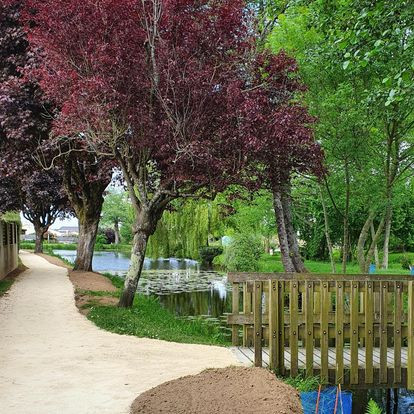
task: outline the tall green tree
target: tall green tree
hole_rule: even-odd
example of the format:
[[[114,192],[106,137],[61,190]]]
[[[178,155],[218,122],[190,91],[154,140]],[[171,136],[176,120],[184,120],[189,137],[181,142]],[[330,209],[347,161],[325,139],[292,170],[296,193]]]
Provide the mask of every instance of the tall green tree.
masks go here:
[[[105,197],[102,210],[102,214],[100,222],[102,226],[111,228],[114,230],[115,238],[115,244],[119,244],[121,241],[120,227],[124,225],[128,225],[129,219],[129,203],[127,195],[125,192],[112,189]]]
[[[289,5],[284,13],[278,17],[278,23],[267,41],[274,51],[284,48],[298,60],[301,75],[309,88],[308,103],[311,110],[318,118],[316,133],[324,148],[329,173],[325,182],[324,196],[333,206],[336,214],[342,217],[342,271],[346,272],[346,265],[352,246],[351,223],[360,222],[357,249],[361,272],[367,270],[379,241],[383,238],[384,264],[386,268],[393,206],[397,202],[394,191],[399,180],[404,181],[412,171],[413,159],[413,117],[412,34],[409,26],[413,16],[413,5],[405,1],[392,2],[390,6],[384,2],[354,1],[319,1],[295,2]],[[351,217],[352,212],[358,212],[357,216]],[[361,213],[366,216],[361,223]]]

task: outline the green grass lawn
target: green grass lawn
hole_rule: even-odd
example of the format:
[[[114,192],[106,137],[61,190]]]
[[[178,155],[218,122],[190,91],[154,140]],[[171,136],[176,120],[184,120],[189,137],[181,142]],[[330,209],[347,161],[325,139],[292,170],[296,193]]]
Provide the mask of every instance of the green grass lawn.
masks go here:
[[[276,254],[272,256],[268,254],[264,254],[259,261],[259,272],[283,272],[283,267],[280,258],[280,254]],[[399,253],[391,253],[389,260],[389,270],[380,269],[375,272],[379,274],[409,274],[408,270],[402,268],[401,261],[403,254]],[[330,262],[322,261],[306,260],[305,265],[311,273],[332,273]],[[347,268],[347,273],[354,274],[360,273],[358,264],[354,263],[348,263]],[[341,273],[341,262],[336,264],[337,273]],[[407,253],[406,255],[411,258],[414,263],[414,253]]]
[[[207,344],[212,345],[230,345],[220,330],[214,325],[200,319],[188,320],[178,318],[170,312],[162,307],[157,298],[141,295],[137,295],[135,299],[133,307],[129,309],[120,308],[112,306],[93,306],[88,314],[88,318],[101,328],[116,333],[183,343]]]
[[[222,331],[215,325],[201,319],[194,319],[188,320],[176,317],[174,314],[162,307],[158,298],[137,294],[134,301],[133,307],[129,309],[119,308],[115,306],[104,306],[91,302],[90,311],[86,317],[92,321],[99,327],[108,331],[120,334],[124,334],[182,343],[190,343],[214,345],[230,345]],[[123,286],[123,282],[120,278],[107,274],[103,275],[110,279],[118,291],[110,293],[109,295],[119,297],[120,290]],[[108,292],[80,292],[93,296],[108,296]]]

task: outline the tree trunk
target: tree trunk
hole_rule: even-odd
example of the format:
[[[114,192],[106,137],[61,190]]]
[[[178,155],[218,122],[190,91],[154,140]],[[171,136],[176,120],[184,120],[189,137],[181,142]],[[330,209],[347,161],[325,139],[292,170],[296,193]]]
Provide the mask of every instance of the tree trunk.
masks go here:
[[[121,239],[120,236],[119,223],[117,222],[115,222],[114,225],[115,241],[116,246],[117,245],[119,244]]]
[[[366,262],[365,251],[364,251],[366,240],[367,240],[371,224],[373,221],[375,214],[371,211],[362,229],[361,230],[360,235],[358,240],[357,251],[357,255],[359,267],[361,272],[365,273],[366,266]]]
[[[92,271],[92,265],[93,253],[104,199],[103,195],[105,190],[111,179],[111,175],[109,174],[97,181],[91,182],[86,178],[91,175],[99,175],[99,168],[93,159],[92,163],[79,161],[78,159],[69,157],[65,159],[63,179],[65,190],[69,198],[72,207],[79,221],[79,233],[77,251],[77,257],[75,261],[74,270],[85,271]]]
[[[100,216],[100,211],[97,216],[92,214],[92,217],[82,216],[78,217],[79,223],[79,233],[77,249],[77,255],[74,266],[74,270],[83,271],[92,271],[92,263],[95,243],[98,231],[99,220]]]
[[[283,192],[281,198],[283,213],[287,235],[288,244],[289,248],[289,255],[291,259],[293,265],[296,272],[301,273],[307,273],[308,271],[305,267],[304,263],[299,251],[299,246],[297,238],[297,234],[295,230],[293,225],[292,212],[292,206],[291,201],[290,190],[288,186]]]
[[[277,226],[279,243],[281,255],[281,259],[285,272],[295,272],[295,269],[289,253],[289,247],[283,209],[281,198],[281,193],[277,189],[273,189],[273,198],[275,215]]]
[[[46,232],[45,228],[40,225],[35,224],[34,226],[35,228],[35,248],[34,252],[37,253],[43,253],[43,249],[44,235]]]
[[[375,245],[374,253],[374,257],[376,268],[379,269],[380,267],[379,257],[378,250],[378,244]],[[371,223],[371,239],[374,240],[375,236],[376,231],[375,233],[374,223]]]
[[[132,307],[138,284],[141,274],[149,238],[155,231],[157,223],[161,216],[148,211],[140,211],[137,215],[136,222],[134,226],[134,235],[131,253],[131,259],[129,269],[125,279],[124,286],[118,305],[120,307]]]
[[[389,245],[391,228],[392,220],[392,206],[390,200],[387,205],[386,211],[385,224],[385,232],[384,236],[383,253],[383,259],[382,266],[384,269],[388,269],[389,255]]]
[[[325,235],[329,254],[331,265],[332,273],[336,273],[336,268],[335,261],[333,255],[333,250],[332,243],[330,237],[329,225],[327,212],[325,203],[321,187],[319,187],[321,200],[323,211],[324,219]]]
[[[383,216],[373,238],[371,242],[371,244],[366,254],[365,260],[365,264],[364,273],[368,273],[370,264],[373,256],[374,255],[374,251],[384,227],[385,219],[385,217]]]
[[[349,216],[350,194],[350,181],[348,161],[346,160],[344,165],[345,175],[345,209],[343,219],[343,235],[342,258],[342,273],[346,275],[347,263],[349,256]]]

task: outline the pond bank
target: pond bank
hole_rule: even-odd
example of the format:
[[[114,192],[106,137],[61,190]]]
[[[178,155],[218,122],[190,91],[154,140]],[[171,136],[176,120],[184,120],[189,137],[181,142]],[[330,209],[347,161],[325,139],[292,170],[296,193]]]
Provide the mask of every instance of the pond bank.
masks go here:
[[[116,307],[123,281],[115,276],[104,275],[93,272],[81,272],[69,270],[69,278],[75,288],[75,303],[81,313],[85,315],[99,327],[111,332],[158,339],[183,343],[195,343],[211,345],[229,345],[228,339],[216,324],[212,324],[207,321],[196,318],[190,320],[179,318],[163,307],[154,297],[138,294],[131,309],[125,309]],[[68,268],[67,264],[58,257],[42,254],[43,258],[56,265]]]

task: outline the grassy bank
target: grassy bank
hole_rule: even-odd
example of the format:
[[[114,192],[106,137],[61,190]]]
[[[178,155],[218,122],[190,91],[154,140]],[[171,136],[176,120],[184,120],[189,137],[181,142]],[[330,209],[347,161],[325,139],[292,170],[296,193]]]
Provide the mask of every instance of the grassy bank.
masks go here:
[[[175,342],[217,345],[230,345],[220,330],[215,326],[201,319],[187,320],[176,317],[174,314],[162,307],[158,299],[154,297],[137,294],[134,301],[133,307],[129,309],[119,308],[115,306],[92,306],[87,316],[92,321],[100,328],[116,333],[158,339]],[[108,274],[104,274],[118,290],[114,295],[118,297],[123,286],[123,281],[118,277]],[[93,292],[93,294],[101,294],[98,292]]]
[[[208,344],[211,345],[230,345],[216,326],[201,320],[191,320],[180,319],[167,310],[162,307],[157,298],[141,295],[137,295],[132,308],[130,309],[119,308],[115,306],[92,306],[87,317],[99,327],[114,333],[132,335],[139,337],[144,337],[182,343]]]
[[[164,340],[173,342],[218,345],[230,345],[222,331],[215,325],[201,319],[188,320],[177,317],[172,313],[161,306],[158,298],[137,294],[134,301],[133,307],[129,309],[119,308],[113,305],[102,305],[97,302],[105,296],[114,297],[119,297],[123,284],[123,280],[110,274],[102,274],[109,279],[117,290],[116,292],[110,292],[87,290],[77,290],[77,294],[87,295],[90,299],[81,307],[87,311],[87,317],[99,327],[108,331],[116,333]],[[52,255],[59,258],[68,263],[57,254]]]

